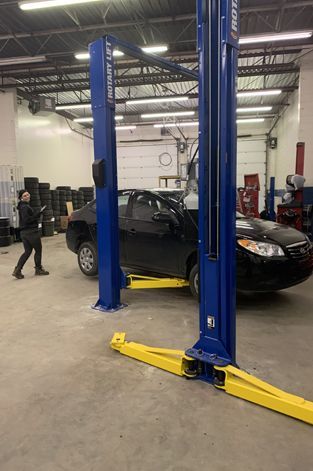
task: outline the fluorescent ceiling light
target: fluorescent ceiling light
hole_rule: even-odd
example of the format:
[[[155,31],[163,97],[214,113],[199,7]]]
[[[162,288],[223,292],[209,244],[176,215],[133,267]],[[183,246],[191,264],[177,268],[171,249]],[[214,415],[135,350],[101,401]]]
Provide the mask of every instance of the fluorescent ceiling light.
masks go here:
[[[90,59],[90,55],[89,52],[84,52],[80,53],[75,53],[75,58],[79,60],[88,60]],[[120,57],[124,55],[123,51],[115,50],[113,52],[113,56],[116,57]]]
[[[237,97],[250,97],[267,96],[271,96],[280,95],[282,92],[283,91],[279,89],[277,90],[266,89],[262,90],[255,90],[251,91],[247,90],[245,91],[241,91],[237,93]]]
[[[312,35],[312,31],[299,31],[297,32],[288,32],[263,34],[259,35],[248,36],[244,36],[239,39],[239,44],[251,44],[269,42],[283,41],[303,39],[309,39]]]
[[[75,117],[74,122],[80,123],[84,123],[93,122],[93,117],[83,117],[79,118],[76,118]],[[124,117],[120,115],[116,115],[115,118],[115,120],[122,120],[123,118]]]
[[[154,127],[157,128],[164,128],[177,127],[182,126],[180,127],[193,126],[198,126],[199,124],[198,120],[193,122],[184,122],[170,123],[158,124],[154,124]]]
[[[157,46],[143,47],[141,48],[143,52],[148,53],[166,52],[168,49],[168,47],[164,45],[159,45],[161,46]]]
[[[192,116],[196,113],[193,111],[183,111],[179,112],[169,112],[157,113],[153,113],[141,114],[141,118],[161,118],[166,117],[185,116]]]
[[[62,110],[71,110],[80,109],[91,108],[91,104],[89,103],[80,103],[78,104],[58,105],[57,104],[55,108],[57,111]]]
[[[114,128],[118,131],[123,130],[132,130],[136,129],[136,125],[127,125],[123,126],[117,126]]]
[[[168,46],[153,46],[149,47],[145,47],[141,48],[143,52],[149,53],[164,52],[168,50]],[[86,60],[90,58],[90,56],[89,52],[83,52],[81,53],[77,53],[75,54],[75,58],[81,60]],[[124,56],[123,52],[119,50],[114,50],[113,52],[113,56],[115,57],[119,57]],[[99,1],[97,0],[89,0],[92,1]]]
[[[81,123],[93,122],[93,117],[83,117],[81,118],[76,118],[75,117],[74,122]]]
[[[249,123],[259,123],[264,122],[264,118],[251,118],[247,119],[237,119],[236,122],[240,124]]]
[[[20,57],[16,57],[6,58],[0,59],[0,66],[2,66],[20,64],[34,63],[46,61],[46,57],[44,56],[18,56]]]
[[[271,111],[272,110],[272,106],[259,106],[255,107],[247,107],[237,108],[237,113],[243,113],[256,112],[260,112]]]
[[[129,100],[126,101],[126,105],[134,105],[138,104],[139,105],[143,104],[158,103],[176,102],[187,101],[189,98],[186,96],[179,96],[177,97],[174,96],[170,97],[160,97],[150,98],[144,99],[146,98]]]
[[[32,1],[23,1],[18,4],[21,10],[29,10],[42,9],[56,7],[64,6],[68,6],[78,4],[89,3],[99,1],[101,0],[41,0],[36,0]]]

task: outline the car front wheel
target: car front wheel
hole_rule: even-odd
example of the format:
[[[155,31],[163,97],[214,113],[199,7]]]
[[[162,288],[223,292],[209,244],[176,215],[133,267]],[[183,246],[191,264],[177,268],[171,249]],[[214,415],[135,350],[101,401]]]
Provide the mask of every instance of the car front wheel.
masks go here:
[[[95,276],[98,272],[98,265],[97,252],[96,245],[92,242],[83,242],[80,246],[78,252],[78,261],[79,267],[83,274],[90,276]]]
[[[189,282],[190,290],[192,294],[195,298],[199,300],[199,279],[198,264],[194,265],[190,272],[189,277]]]

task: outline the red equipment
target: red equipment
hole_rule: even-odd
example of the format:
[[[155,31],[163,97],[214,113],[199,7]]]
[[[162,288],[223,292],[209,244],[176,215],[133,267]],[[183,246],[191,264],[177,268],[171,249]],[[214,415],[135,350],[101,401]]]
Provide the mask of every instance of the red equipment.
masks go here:
[[[238,188],[238,201],[237,206],[241,207],[241,212],[246,216],[259,218],[259,193],[260,187],[258,174],[249,174],[244,176],[245,188]]]

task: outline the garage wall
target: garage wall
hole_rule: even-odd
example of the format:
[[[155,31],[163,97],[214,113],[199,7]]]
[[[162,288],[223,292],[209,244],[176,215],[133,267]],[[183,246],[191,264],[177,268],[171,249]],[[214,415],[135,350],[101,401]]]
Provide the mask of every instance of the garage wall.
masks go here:
[[[83,136],[72,131],[68,126],[64,118],[56,114],[50,114],[47,116],[33,116],[29,111],[25,105],[19,105],[17,117],[17,157],[18,165],[24,166],[24,176],[37,176],[43,182],[50,182],[53,187],[60,185],[71,185],[73,189],[82,186],[88,186],[92,184],[91,167],[93,156],[93,141]]]
[[[177,150],[176,145],[173,139],[169,137],[160,142],[160,132],[147,127],[148,128],[137,128],[137,130],[128,134],[122,138],[118,132],[118,180],[120,188],[151,188],[159,186],[158,175],[175,175],[177,171]],[[266,140],[265,129],[262,127],[254,127],[251,129],[239,130],[241,134],[249,137],[238,137],[237,174],[237,186],[244,186],[244,174],[259,173],[261,191],[259,197],[259,206],[262,210],[264,206],[266,175]],[[170,154],[172,163],[168,166],[161,165],[159,157],[165,152]],[[189,144],[190,146],[197,135],[197,131],[188,131]],[[170,160],[168,155],[164,156],[165,164]],[[169,183],[169,186],[175,187],[174,180]],[[125,142],[128,138],[129,142]]]
[[[299,108],[299,95],[298,91],[294,91],[290,98],[289,105],[278,122],[271,135],[277,138],[277,149],[273,150],[269,150],[269,165],[268,180],[271,176],[275,176],[275,183],[276,189],[284,189],[285,187],[286,176],[295,172],[296,150],[296,145],[299,140],[299,125],[300,121]],[[281,201],[280,197],[277,201],[277,203]]]
[[[305,142],[305,152],[304,173],[306,180],[306,188],[311,187],[311,193],[313,196],[313,134],[312,130],[313,108],[313,54],[312,51],[302,57],[300,69],[300,81],[299,85],[300,93],[300,114],[299,137],[299,141]],[[311,197],[310,203],[313,204],[312,195]]]
[[[0,94],[0,143],[1,141],[0,150],[0,165],[16,165],[17,163],[16,132],[17,121],[16,116],[16,112],[17,106],[16,101],[17,99],[15,90],[8,90],[5,92]]]

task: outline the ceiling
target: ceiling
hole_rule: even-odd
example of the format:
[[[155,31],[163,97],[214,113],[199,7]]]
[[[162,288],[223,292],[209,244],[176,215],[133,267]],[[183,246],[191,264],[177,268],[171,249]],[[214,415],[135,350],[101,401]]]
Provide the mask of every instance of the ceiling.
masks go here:
[[[105,0],[90,4],[31,11],[22,11],[15,0],[0,0],[0,59],[24,56],[45,56],[45,61],[36,64],[0,66],[0,88],[4,89],[16,84],[19,96],[26,98],[39,95],[53,96],[58,104],[86,102],[90,101],[89,82],[89,62],[76,60],[73,54],[89,50],[87,44],[108,33],[139,46],[166,44],[168,49],[164,56],[189,68],[197,68],[196,39],[196,0]],[[125,123],[140,123],[141,112],[186,109],[197,109],[197,82],[183,81],[181,77],[146,65],[139,61],[125,56],[116,60],[116,82],[117,113],[123,114]],[[299,60],[305,49],[313,47],[312,39],[289,43],[263,44],[257,49],[246,46],[240,50],[238,75],[238,89],[281,88],[284,92],[276,97],[239,98],[239,106],[260,105],[273,105],[268,117],[277,116],[288,105],[290,94],[298,87]],[[241,0],[241,35],[252,35],[259,33],[304,30],[313,30],[313,1],[280,1]],[[127,98],[173,95],[191,95],[187,102],[134,106],[126,106],[125,102]],[[90,109],[59,113],[69,117],[90,116]]]

